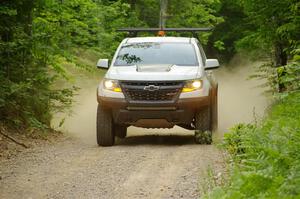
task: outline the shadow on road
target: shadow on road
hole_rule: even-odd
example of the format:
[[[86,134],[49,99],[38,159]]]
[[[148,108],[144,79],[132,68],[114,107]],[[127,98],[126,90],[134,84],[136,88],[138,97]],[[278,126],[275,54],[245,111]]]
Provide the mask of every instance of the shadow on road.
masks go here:
[[[120,146],[127,146],[146,145],[194,145],[194,136],[188,135],[187,136],[181,135],[143,135],[141,136],[133,136],[127,137],[123,139],[117,139],[116,141],[116,145]]]

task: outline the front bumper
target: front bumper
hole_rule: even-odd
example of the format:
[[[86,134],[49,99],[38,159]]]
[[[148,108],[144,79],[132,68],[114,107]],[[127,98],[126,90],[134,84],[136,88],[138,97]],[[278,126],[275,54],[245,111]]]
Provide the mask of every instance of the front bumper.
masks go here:
[[[172,125],[184,124],[185,125],[190,125],[192,122],[196,111],[210,105],[210,99],[208,96],[195,98],[180,99],[176,102],[172,103],[158,102],[149,102],[129,103],[126,99],[118,98],[111,98],[98,96],[98,102],[102,107],[111,109],[112,111],[114,122],[118,124],[127,125],[134,125],[140,120],[150,120],[161,119],[165,120]],[[162,128],[159,125],[154,128]]]

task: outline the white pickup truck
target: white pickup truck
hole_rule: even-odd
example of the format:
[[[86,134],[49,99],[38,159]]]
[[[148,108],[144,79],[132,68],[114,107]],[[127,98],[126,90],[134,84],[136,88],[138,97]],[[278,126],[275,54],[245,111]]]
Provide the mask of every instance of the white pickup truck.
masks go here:
[[[171,128],[177,125],[186,129],[195,130],[196,142],[204,144],[211,144],[212,140],[212,132],[217,124],[217,93],[218,85],[213,76],[211,70],[219,67],[219,63],[217,59],[207,59],[202,47],[197,38],[179,37],[136,37],[124,39],[119,46],[110,65],[108,59],[100,59],[97,64],[97,68],[108,69],[107,73],[99,85],[97,92],[98,107],[97,114],[97,142],[99,146],[113,146],[115,141],[115,136],[122,138],[126,137],[128,126],[134,126],[148,128]]]

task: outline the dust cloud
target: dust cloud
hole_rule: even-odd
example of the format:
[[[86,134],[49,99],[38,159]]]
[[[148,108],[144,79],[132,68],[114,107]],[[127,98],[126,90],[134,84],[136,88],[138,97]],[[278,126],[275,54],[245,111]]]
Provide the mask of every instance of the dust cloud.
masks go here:
[[[227,67],[223,67],[218,70],[215,74],[218,80],[219,84],[218,106],[219,110],[218,121],[218,131],[221,135],[226,132],[231,127],[235,124],[245,122],[252,122],[256,120],[260,120],[264,115],[266,108],[271,104],[270,96],[266,96],[265,92],[267,88],[263,88],[259,85],[265,84],[265,80],[249,79],[249,76],[255,74],[255,68],[262,64],[259,62],[253,62],[240,56],[236,56],[229,64]]]
[[[266,108],[270,103],[269,98],[263,94],[264,88],[257,87],[264,82],[254,79],[248,80],[249,75],[253,74],[256,66],[261,64],[237,57],[232,60],[232,61],[227,67],[223,66],[215,72],[217,78],[219,83],[219,94],[218,98],[219,108],[219,124],[217,133],[217,137],[220,138],[229,128],[235,124],[243,122],[251,122],[262,117]],[[53,121],[53,126],[57,129],[79,139],[88,144],[96,144],[96,111],[97,107],[96,94],[96,89],[101,77],[100,75],[90,75],[86,74],[86,76],[81,76],[76,85],[82,88],[81,89],[75,99],[75,104],[72,110],[73,114],[71,116],[58,114]],[[131,127],[128,130],[128,136],[159,135],[193,135],[193,131],[189,131],[176,126],[172,129],[146,129]],[[61,127],[57,127],[59,121],[65,117],[65,124]]]

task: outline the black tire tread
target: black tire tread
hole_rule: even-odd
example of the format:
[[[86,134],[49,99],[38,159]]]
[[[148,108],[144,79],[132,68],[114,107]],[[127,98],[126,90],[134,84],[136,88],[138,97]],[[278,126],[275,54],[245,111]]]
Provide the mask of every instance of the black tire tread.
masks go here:
[[[203,131],[211,130],[211,112],[210,107],[205,107],[197,112],[195,116],[195,126],[196,130]]]
[[[114,133],[112,117],[111,112],[109,109],[106,109],[102,108],[98,103],[97,114],[97,144],[100,146],[110,146],[114,145],[115,138]]]
[[[216,131],[218,127],[218,86],[217,84],[213,90],[212,89],[211,102],[211,129],[212,131]]]
[[[212,121],[211,123],[212,117],[211,118],[212,113],[211,110],[211,106],[208,106],[198,111],[195,116],[195,142],[199,144],[211,144],[212,142]]]

